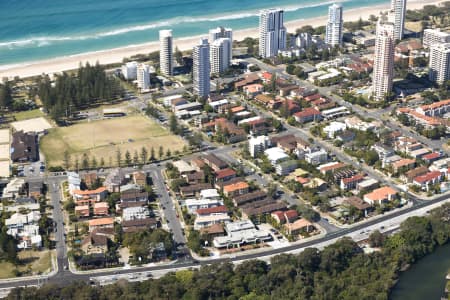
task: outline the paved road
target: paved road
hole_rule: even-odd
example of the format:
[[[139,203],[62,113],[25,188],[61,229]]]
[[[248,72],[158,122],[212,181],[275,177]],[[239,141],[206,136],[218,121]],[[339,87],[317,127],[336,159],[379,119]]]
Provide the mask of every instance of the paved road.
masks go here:
[[[169,271],[187,267],[198,267],[199,264],[203,265],[222,262],[239,262],[251,259],[256,259],[302,249],[308,247],[314,247],[326,242],[333,242],[342,237],[351,235],[377,225],[381,228],[385,224],[391,224],[390,220],[397,217],[413,215],[416,210],[422,211],[428,207],[445,201],[447,202],[449,198],[446,194],[426,202],[423,202],[406,209],[382,216],[377,219],[371,220],[348,229],[341,229],[335,232],[329,233],[325,236],[317,239],[276,249],[272,249],[263,252],[246,254],[232,258],[228,258],[210,259],[199,262],[193,261],[186,261],[169,265],[165,265],[128,269],[124,269],[108,270],[104,272],[98,272],[94,274],[75,274],[59,270],[58,274],[49,278],[49,282],[62,284],[65,285],[77,280],[88,282],[91,277],[100,276],[113,276],[119,274],[128,274],[140,272],[157,271]],[[17,282],[0,283],[0,288],[7,288],[30,285],[34,285],[38,284],[38,280],[25,280]]]

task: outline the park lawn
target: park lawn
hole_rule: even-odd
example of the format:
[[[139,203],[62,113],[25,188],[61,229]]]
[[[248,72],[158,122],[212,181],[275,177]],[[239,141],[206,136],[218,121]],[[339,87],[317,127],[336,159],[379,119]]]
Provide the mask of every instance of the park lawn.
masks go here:
[[[124,159],[127,149],[132,155],[136,149],[139,153],[141,148],[145,146],[149,154],[152,146],[158,156],[158,150],[161,145],[165,151],[168,149],[173,152],[177,150],[181,152],[186,143],[181,138],[172,134],[158,124],[144,116],[140,115],[132,116],[80,123],[71,126],[55,128],[50,129],[48,134],[41,139],[41,151],[44,153],[48,166],[58,166],[62,165],[65,151],[70,153],[72,164],[77,156],[80,163],[85,152],[91,161],[94,156],[99,163],[101,158],[103,158],[106,166],[110,166],[110,162],[116,165],[116,153],[119,148]]]
[[[21,262],[17,267],[17,270],[20,272],[25,273],[31,270],[32,274],[23,274],[26,275],[32,275],[41,274],[50,271],[51,266],[52,251],[46,250],[40,251],[29,250],[25,251],[22,251],[17,254]],[[0,262],[0,279],[16,277],[14,272],[16,268],[13,263],[5,262]]]
[[[40,109],[36,109],[32,110],[17,112],[11,114],[15,119],[16,121],[20,121],[30,119],[41,117],[45,116],[44,115]]]

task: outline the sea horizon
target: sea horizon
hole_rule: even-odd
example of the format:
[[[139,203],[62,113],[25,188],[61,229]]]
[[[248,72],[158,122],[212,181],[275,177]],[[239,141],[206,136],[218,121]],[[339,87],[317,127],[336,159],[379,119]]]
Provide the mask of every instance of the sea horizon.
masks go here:
[[[0,28],[6,29],[0,38],[0,70],[38,61],[62,57],[67,57],[119,48],[129,47],[158,41],[158,31],[162,29],[172,29],[174,38],[187,38],[199,35],[207,35],[209,30],[218,26],[231,27],[234,31],[258,27],[258,13],[260,9],[274,7],[271,1],[264,0],[257,2],[245,0],[217,1],[213,3],[205,0],[169,1],[162,4],[152,0],[120,0],[110,3],[106,0],[99,0],[93,3],[88,0],[77,0],[62,5],[55,0],[43,0],[38,3],[31,0],[6,0],[0,2]],[[344,7],[344,20],[346,10],[389,3],[385,0],[359,0],[327,1],[309,0],[298,2],[291,0],[281,0],[275,6],[285,10],[285,22],[312,18],[326,15],[328,11],[327,7],[333,3],[341,3]]]

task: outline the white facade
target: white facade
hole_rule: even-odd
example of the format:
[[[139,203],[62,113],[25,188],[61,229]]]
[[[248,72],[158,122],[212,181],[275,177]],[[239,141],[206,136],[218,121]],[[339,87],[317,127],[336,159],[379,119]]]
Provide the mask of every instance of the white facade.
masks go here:
[[[233,36],[232,29],[230,28],[218,27],[209,31],[210,39],[211,43],[221,38],[225,38],[229,39],[230,42],[228,46],[229,47],[227,51],[229,55],[229,60],[230,62],[232,58],[233,40]]]
[[[325,149],[320,149],[320,150],[312,152],[307,152],[305,155],[305,160],[309,163],[314,165],[318,165],[327,161],[328,161],[328,154]]]
[[[221,213],[219,214],[215,214],[203,216],[197,216],[194,222],[194,229],[196,230],[216,224],[223,223],[231,222],[231,218],[229,217],[227,213]]]
[[[231,55],[230,51],[232,51],[231,44],[231,40],[228,38],[220,38],[213,41],[210,46],[210,64],[211,74],[218,74],[222,73],[228,69],[230,65],[231,59]]]
[[[306,32],[300,32],[296,37],[295,42],[295,46],[299,47],[300,48],[307,48],[311,46],[312,44],[312,37],[310,33]]]
[[[430,51],[429,68],[429,80],[441,84],[445,81],[450,79],[450,43],[440,44],[431,45]]]
[[[380,19],[377,25],[374,62],[373,75],[372,81],[373,87],[373,95],[376,101],[383,100],[387,94],[391,92],[392,90],[394,67],[394,49],[395,45],[394,32],[394,24],[390,22],[386,22]]]
[[[403,37],[404,30],[404,26],[406,11],[406,0],[391,0],[391,10],[390,15],[391,13],[391,19],[394,24],[394,39],[397,40],[401,40]]]
[[[255,157],[260,153],[261,153],[270,146],[271,142],[270,143],[270,138],[267,136],[259,136],[255,137],[252,137],[249,141],[249,152],[251,156],[251,157]]]
[[[122,65],[121,71],[123,76],[126,80],[136,80],[137,76],[137,62],[133,61],[131,62],[127,62],[126,64]]]
[[[433,45],[440,43],[450,43],[450,33],[441,31],[438,27],[438,29],[425,29],[423,35],[423,45],[425,48],[429,48]]]
[[[284,11],[281,9],[268,9],[260,11],[259,32],[259,55],[264,58],[273,57],[277,55],[279,50],[285,49],[286,45],[286,29],[284,26]]]
[[[337,134],[345,130],[347,126],[346,125],[345,123],[339,122],[331,122],[330,124],[323,128],[324,134],[325,132],[330,139],[331,139],[335,138],[336,134]]]
[[[210,52],[210,47],[207,38],[202,38],[199,44],[193,48],[193,89],[195,94],[201,97],[207,97],[210,93],[210,58],[209,60]]]
[[[223,205],[223,201],[215,199],[186,199],[184,203],[188,212],[191,214],[195,213],[198,209],[215,207]]]
[[[143,64],[139,64],[137,70],[137,84],[138,88],[142,91],[151,89],[150,88],[150,69],[149,65]]]
[[[122,217],[123,221],[127,221],[141,219],[145,219],[149,217],[150,215],[149,209],[146,207],[128,207],[123,209]]]
[[[236,222],[226,223],[224,228],[227,233],[227,236],[214,237],[213,243],[214,247],[219,248],[225,248],[238,246],[238,247],[244,244],[254,243],[269,240],[271,239],[271,234],[263,230],[256,229],[255,225],[249,220],[242,220]]]
[[[172,30],[159,30],[160,50],[160,70],[163,75],[168,76],[173,76],[173,43]]]
[[[278,163],[289,158],[289,157],[283,149],[277,147],[273,147],[265,150],[264,153],[267,157],[267,158],[271,163],[274,166]]]
[[[82,189],[80,188],[81,180],[79,174],[74,172],[67,172],[68,180],[68,184],[69,194],[72,195],[73,195],[73,191]]]
[[[343,9],[341,5],[337,4],[334,4],[329,7],[328,16],[328,21],[326,27],[326,32],[325,39],[325,43],[333,47],[337,45],[342,45],[343,29]]]

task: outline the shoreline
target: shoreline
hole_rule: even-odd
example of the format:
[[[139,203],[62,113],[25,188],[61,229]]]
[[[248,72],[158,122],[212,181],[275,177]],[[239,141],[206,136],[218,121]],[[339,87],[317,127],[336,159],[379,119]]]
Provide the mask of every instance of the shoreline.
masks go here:
[[[10,80],[16,76],[23,78],[44,74],[50,74],[78,68],[79,64],[88,62],[94,64],[98,61],[103,64],[121,63],[124,57],[129,57],[137,54],[148,53],[159,50],[159,40],[147,43],[110,49],[71,55],[36,61],[0,66],[0,78],[8,77]],[[346,11],[344,5],[344,18],[346,22],[351,21],[355,21],[360,18],[367,19],[371,15],[378,15],[380,11],[385,11],[390,8],[390,4],[377,5],[357,8]],[[310,25],[314,27],[325,25],[328,16],[324,15],[319,17],[286,22],[285,23],[288,32],[293,32],[297,29],[305,25]],[[182,51],[191,49],[197,42],[200,37],[207,35],[205,30],[205,34],[174,39],[174,48],[177,47]],[[248,29],[237,30],[233,32],[234,40],[242,40],[248,37],[256,38],[258,35],[258,28],[250,28]],[[446,1],[442,0],[437,1],[433,0],[424,2],[420,0],[414,0],[407,3],[407,9],[420,9],[426,5],[437,5]]]

